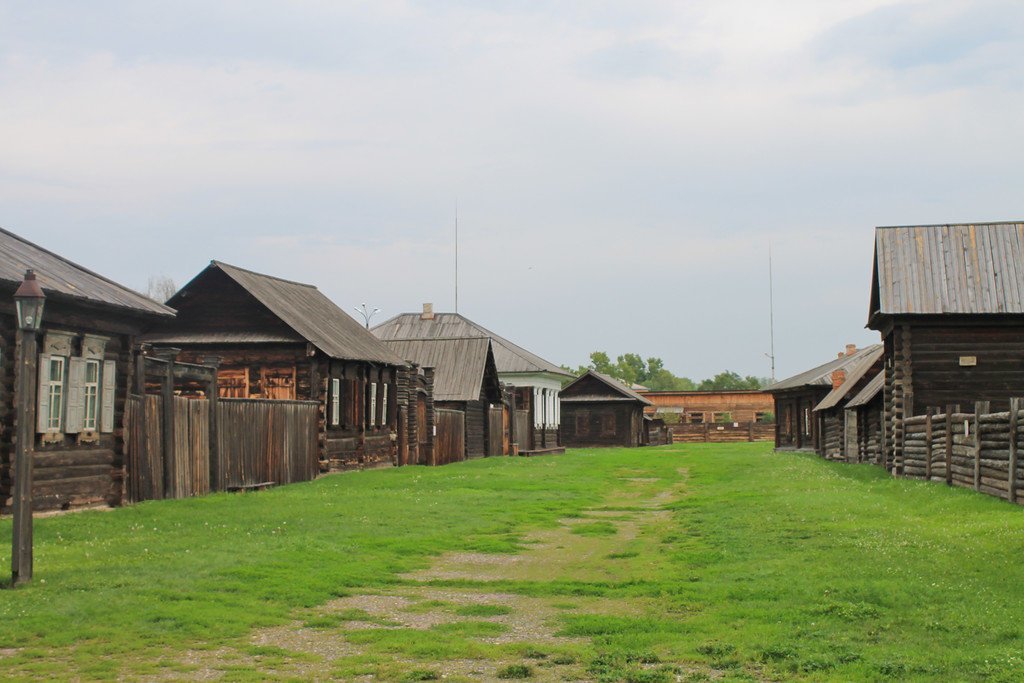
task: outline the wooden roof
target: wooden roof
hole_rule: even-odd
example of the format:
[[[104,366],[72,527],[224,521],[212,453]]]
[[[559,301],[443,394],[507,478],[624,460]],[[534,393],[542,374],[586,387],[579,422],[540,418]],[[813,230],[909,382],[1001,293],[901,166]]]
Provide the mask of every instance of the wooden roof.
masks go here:
[[[840,386],[833,389],[813,410],[817,411],[826,410],[835,406],[852,393],[855,386],[862,381],[871,369],[882,358],[884,351],[883,345],[876,345],[866,350],[871,351],[862,355],[854,362],[843,368],[847,373],[846,379]]]
[[[562,402],[584,402],[635,401],[645,405],[653,405],[650,401],[617,380],[607,375],[589,369],[587,372],[562,389],[558,396]],[[605,390],[598,393],[591,388],[594,384],[593,380],[597,380],[597,383]]]
[[[847,403],[846,408],[852,408],[862,406],[867,404],[877,396],[883,389],[885,377],[885,372],[883,370],[878,372],[862,390]]]
[[[868,326],[873,326],[879,316],[910,314],[1024,314],[1024,222],[1000,222],[993,223],[882,227],[876,229],[874,265]]]
[[[0,279],[17,285],[21,282],[27,269],[33,269],[46,296],[68,297],[139,314],[167,317],[174,316],[174,310],[139,293],[91,271],[8,231],[0,229]]]
[[[550,373],[570,378],[572,374],[457,313],[435,313],[432,319],[422,319],[421,313],[402,313],[373,328],[373,333],[381,340],[485,337],[491,340],[496,365],[499,373]]]
[[[297,334],[300,340],[305,340],[330,357],[343,360],[360,360],[399,366],[406,364],[401,358],[329,299],[313,285],[295,282],[251,271],[217,261],[211,261],[210,265],[177,292],[168,302],[172,306],[186,296],[214,271],[220,271],[236,283]],[[152,337],[168,343],[219,343],[243,340],[226,338],[223,332],[197,332],[168,330]],[[281,334],[273,334],[269,339],[261,339],[258,334],[246,342],[282,340]]]
[[[490,339],[482,337],[471,338],[417,339],[395,340],[385,342],[392,351],[403,359],[423,367],[434,368],[434,383],[433,396],[436,401],[472,401],[480,398],[488,364],[493,367],[494,362]]]
[[[810,386],[814,387],[831,386],[832,382],[831,376],[833,371],[839,369],[847,369],[856,363],[867,354],[875,352],[882,345],[873,345],[859,350],[849,356],[842,357],[775,383],[765,390],[770,393]]]

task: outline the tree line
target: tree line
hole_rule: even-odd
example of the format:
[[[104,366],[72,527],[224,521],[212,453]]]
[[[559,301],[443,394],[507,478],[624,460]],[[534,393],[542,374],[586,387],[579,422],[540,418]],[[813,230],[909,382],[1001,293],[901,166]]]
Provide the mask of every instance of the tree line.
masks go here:
[[[566,370],[578,376],[589,370],[593,370],[610,376],[628,385],[637,384],[642,385],[653,391],[705,391],[728,390],[756,390],[766,388],[770,382],[768,378],[749,375],[744,377],[733,371],[726,370],[712,377],[696,382],[687,377],[679,377],[664,367],[662,359],[653,356],[644,360],[639,354],[629,353],[619,355],[614,363],[606,352],[596,351],[590,354],[590,363],[574,368],[562,366]]]

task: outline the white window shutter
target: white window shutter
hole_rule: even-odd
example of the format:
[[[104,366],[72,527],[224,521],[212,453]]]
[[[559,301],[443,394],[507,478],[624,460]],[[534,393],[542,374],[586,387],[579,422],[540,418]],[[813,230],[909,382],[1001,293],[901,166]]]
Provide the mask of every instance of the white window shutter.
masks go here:
[[[67,404],[67,411],[65,423],[65,432],[74,434],[82,432],[84,416],[84,399],[85,359],[73,356],[69,361]]]
[[[340,422],[340,379],[334,378],[331,382],[331,426],[338,426]]]
[[[381,426],[386,426],[388,423],[387,415],[388,409],[388,384],[384,382],[382,389],[382,398],[381,421]]]
[[[377,382],[372,382],[370,386],[370,412],[369,419],[370,417],[369,425],[372,427],[377,425]]]
[[[101,381],[100,431],[109,433],[114,431],[115,413],[116,379],[116,361],[107,360],[103,362]]]
[[[49,387],[49,367],[51,355],[46,354],[39,355],[39,361],[37,370],[38,378],[37,413],[37,432],[46,432],[48,427],[50,394]]]

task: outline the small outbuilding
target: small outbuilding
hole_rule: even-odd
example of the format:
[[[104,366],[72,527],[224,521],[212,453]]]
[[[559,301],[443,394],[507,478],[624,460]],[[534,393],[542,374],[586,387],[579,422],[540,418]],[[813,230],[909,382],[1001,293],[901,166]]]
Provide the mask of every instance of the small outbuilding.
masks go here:
[[[562,389],[561,394],[562,413],[561,438],[563,444],[570,447],[615,446],[634,447],[648,444],[649,434],[644,418],[644,409],[651,405],[650,401],[620,382],[606,375],[590,370]]]
[[[832,389],[813,410],[818,422],[818,430],[821,435],[817,450],[818,454],[829,460],[858,461],[858,417],[856,411],[846,409],[851,400],[872,381],[882,368],[883,358],[883,346],[878,344],[863,351],[852,361],[832,372]]]

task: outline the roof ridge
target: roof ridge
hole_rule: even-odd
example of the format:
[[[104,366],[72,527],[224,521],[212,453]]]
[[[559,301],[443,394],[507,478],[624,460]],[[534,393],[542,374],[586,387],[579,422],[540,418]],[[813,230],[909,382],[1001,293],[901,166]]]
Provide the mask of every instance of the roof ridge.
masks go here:
[[[241,267],[214,259],[210,263],[223,269],[225,267],[243,272],[252,275],[289,284],[305,287],[319,291],[315,285],[291,280]]]
[[[890,225],[880,226],[876,226],[875,230],[884,229],[930,228],[935,228],[961,226],[971,226],[975,227],[984,226],[1007,225],[1019,225],[1024,224],[1024,220],[1004,220],[1002,221],[971,221],[925,224]]]
[[[67,258],[35,243],[30,241],[25,238],[0,226],[0,232],[1,232],[31,247],[47,254],[75,268],[101,280],[124,291],[146,299],[165,309],[169,314],[176,314],[175,310],[164,303],[152,299],[144,294],[106,277]],[[104,304],[109,306],[122,307],[115,304]]]

